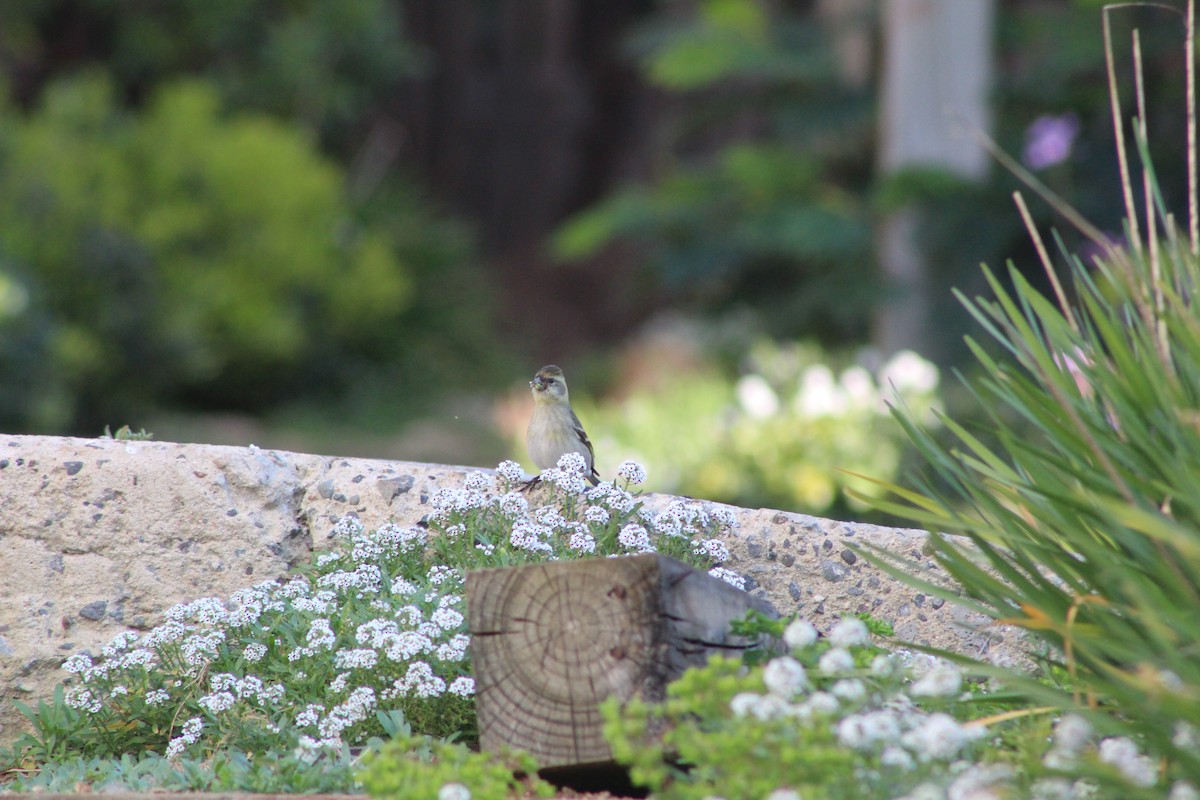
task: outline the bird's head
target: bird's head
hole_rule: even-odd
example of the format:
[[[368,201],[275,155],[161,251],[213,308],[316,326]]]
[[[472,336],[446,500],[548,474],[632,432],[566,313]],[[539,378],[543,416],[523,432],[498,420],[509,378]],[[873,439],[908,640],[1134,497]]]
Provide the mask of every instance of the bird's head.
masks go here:
[[[533,396],[538,403],[564,403],[568,401],[568,390],[563,371],[556,365],[547,365],[540,369],[530,383]]]

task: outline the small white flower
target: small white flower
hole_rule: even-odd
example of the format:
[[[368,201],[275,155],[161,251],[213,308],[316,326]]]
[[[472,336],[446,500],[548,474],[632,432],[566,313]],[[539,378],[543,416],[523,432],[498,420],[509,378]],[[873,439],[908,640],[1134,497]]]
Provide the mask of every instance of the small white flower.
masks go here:
[[[642,525],[631,522],[624,526],[617,537],[619,543],[627,549],[642,552],[653,552],[653,547],[650,543],[648,533]]]
[[[807,648],[817,641],[818,631],[811,623],[802,619],[797,619],[790,623],[785,630],[783,635],[784,641],[791,650],[797,650]]]
[[[773,658],[764,670],[763,679],[766,688],[773,694],[784,699],[791,699],[807,685],[808,681],[804,667],[800,662],[789,656]]]
[[[581,530],[574,530],[569,539],[568,545],[572,550],[589,553],[594,553],[596,548],[595,538],[588,532]]]
[[[1011,795],[1009,784],[1014,774],[1014,770],[1010,765],[1001,763],[991,763],[971,766],[956,778],[947,789],[947,800],[1003,800]]]
[[[878,654],[873,659],[870,668],[871,673],[877,677],[886,678],[890,678],[898,674],[902,669],[902,665],[899,660],[892,654]]]
[[[817,364],[806,369],[800,379],[800,387],[794,402],[796,414],[804,418],[819,418],[838,414],[845,408],[846,402],[842,390],[828,366]]]
[[[946,800],[946,795],[940,786],[930,782],[925,782],[913,788],[909,793],[898,798],[895,800]]]
[[[765,378],[756,374],[752,374],[741,377],[736,386],[736,393],[739,404],[749,417],[753,419],[766,419],[775,415],[779,409],[779,400],[777,395]]]
[[[734,716],[740,718],[744,717],[752,713],[752,709],[756,706],[761,696],[759,694],[751,692],[742,692],[735,695],[730,701],[730,709]]]
[[[914,696],[944,697],[957,695],[961,691],[963,679],[960,670],[953,664],[946,662],[940,662],[925,673],[910,689],[910,693]]]
[[[1102,740],[1099,745],[1099,757],[1101,761],[1117,768],[1127,780],[1137,786],[1148,787],[1155,784],[1157,777],[1157,769],[1153,760],[1146,756],[1140,754],[1135,743],[1127,737],[1110,737]]]
[[[1186,750],[1194,750],[1200,747],[1200,733],[1194,725],[1186,721],[1181,721],[1176,723],[1173,729],[1172,743],[1178,748]]]
[[[510,492],[499,498],[499,507],[502,513],[511,518],[516,518],[528,512],[528,501],[525,496],[517,492]]]
[[[517,462],[510,460],[501,461],[496,470],[497,474],[502,478],[511,484],[520,483],[525,475],[521,467]]]
[[[626,481],[631,485],[640,485],[644,483],[646,479],[646,472],[644,468],[636,462],[629,460],[625,460],[618,468],[617,473],[619,477]]]
[[[901,742],[912,751],[921,762],[933,760],[948,761],[957,755],[966,743],[977,736],[977,731],[969,731],[947,714],[938,712],[924,719],[919,726],[903,735]]]
[[[601,506],[588,506],[584,512],[584,520],[590,524],[605,525],[609,522],[610,516],[610,512],[605,508]]]
[[[475,680],[471,677],[465,676],[461,676],[454,679],[447,688],[448,693],[464,698],[473,696],[475,692]]]
[[[789,788],[777,788],[766,797],[766,800],[803,800],[800,794],[794,790]]]
[[[709,570],[707,574],[711,576],[719,579],[739,589],[745,590],[745,579],[735,571],[722,567],[716,567]]]
[[[446,783],[438,790],[437,800],[471,800],[472,795],[469,789],[464,785],[460,783]]]
[[[473,471],[468,473],[464,481],[464,489],[469,492],[476,493],[483,493],[492,490],[492,482],[490,477],[485,473],[481,471]]]
[[[334,665],[336,669],[341,670],[363,669],[368,670],[374,668],[378,661],[378,653],[372,649],[347,649],[337,651],[334,655]]]
[[[853,670],[855,666],[854,659],[850,652],[842,648],[835,647],[822,654],[818,661],[818,670],[827,675],[836,675]]]
[[[1070,780],[1061,777],[1040,778],[1030,786],[1031,800],[1073,800],[1076,796],[1073,784]]]
[[[940,380],[937,367],[914,352],[906,349],[895,354],[882,368],[879,375],[879,384],[886,389],[894,387],[895,392],[902,395],[910,393],[926,394],[936,389]]]
[[[1081,753],[1091,740],[1093,733],[1092,725],[1083,717],[1077,714],[1067,714],[1058,720],[1054,726],[1052,737],[1054,749],[1068,755],[1075,756]]]
[[[848,702],[857,702],[863,699],[866,695],[866,688],[864,682],[858,679],[843,679],[836,682],[831,689],[832,694],[839,698]]]
[[[1200,792],[1194,785],[1187,781],[1181,780],[1173,783],[1167,800],[1200,800]]]
[[[758,700],[750,709],[750,714],[762,721],[766,721],[783,718],[791,712],[791,707],[787,701],[774,694],[758,695]]]
[[[846,617],[833,626],[827,637],[832,645],[845,648],[867,644],[869,640],[869,633],[865,624],[862,620],[851,617]]]
[[[888,744],[883,750],[880,755],[880,763],[885,766],[898,768],[904,771],[911,771],[916,767],[915,762],[911,755],[903,748],[894,744]]]
[[[828,692],[820,691],[813,693],[801,706],[799,713],[802,717],[819,716],[831,716],[839,710],[839,702],[835,696]]]
[[[728,560],[730,556],[729,550],[721,540],[714,538],[693,540],[693,554],[700,556],[706,556],[716,563],[722,563]]]
[[[464,617],[462,613],[454,609],[445,607],[441,607],[432,612],[430,619],[435,625],[443,631],[448,632],[456,631],[460,629],[464,623]]]

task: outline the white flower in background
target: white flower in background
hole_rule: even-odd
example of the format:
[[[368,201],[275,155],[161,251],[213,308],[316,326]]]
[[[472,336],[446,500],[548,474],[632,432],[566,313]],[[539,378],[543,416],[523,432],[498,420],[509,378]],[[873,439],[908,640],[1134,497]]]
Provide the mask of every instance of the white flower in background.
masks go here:
[[[745,375],[737,382],[735,392],[740,405],[747,415],[753,419],[767,419],[778,413],[780,403],[777,395],[765,378],[757,374]]]
[[[839,379],[840,387],[849,407],[856,410],[875,410],[879,405],[879,399],[874,380],[869,371],[860,366],[852,366],[843,371]]]
[[[465,676],[461,676],[454,679],[447,688],[447,692],[454,695],[465,698],[475,695],[475,680],[471,677]]]
[[[906,350],[897,353],[884,364],[879,374],[879,383],[884,392],[890,396],[911,394],[928,394],[936,390],[939,383],[939,373],[937,367],[914,352]]]
[[[471,800],[472,795],[468,787],[460,783],[453,782],[442,785],[438,791],[437,800]]]
[[[796,619],[788,625],[783,634],[783,638],[788,647],[794,650],[807,648],[816,642],[818,637],[818,631],[811,623],[802,619]]]
[[[764,670],[763,679],[765,685],[769,692],[784,699],[790,699],[805,688],[808,682],[806,671],[800,662],[789,656],[772,659]]]
[[[1157,778],[1157,769],[1154,761],[1147,756],[1140,754],[1135,743],[1127,737],[1113,737],[1101,740],[1098,748],[1100,760],[1117,768],[1127,780],[1135,785],[1143,787],[1153,786]]]
[[[862,620],[852,617],[847,617],[835,624],[828,634],[827,638],[834,647],[845,648],[867,644],[869,640],[869,632]]]
[[[777,788],[766,797],[766,800],[803,800],[802,796],[794,790],[789,788]]]
[[[818,364],[806,369],[800,379],[799,391],[795,399],[795,411],[803,418],[817,418],[834,415],[841,412],[845,408],[846,400],[829,366]]]

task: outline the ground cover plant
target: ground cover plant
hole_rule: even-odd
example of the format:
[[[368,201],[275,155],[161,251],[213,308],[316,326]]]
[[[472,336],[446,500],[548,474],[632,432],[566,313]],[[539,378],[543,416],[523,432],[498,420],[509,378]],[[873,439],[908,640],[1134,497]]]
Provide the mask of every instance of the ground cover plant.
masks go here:
[[[164,623],[145,634],[120,634],[98,654],[73,654],[63,666],[74,677],[49,701],[27,710],[36,730],[20,739],[7,757],[17,788],[70,786],[87,775],[102,783],[144,787],[205,787],[348,790],[355,786],[350,767],[362,750],[397,735],[471,741],[474,735],[473,680],[470,675],[462,587],[466,568],[520,564],[551,559],[660,551],[737,583],[742,579],[719,566],[728,553],[716,535],[735,523],[728,510],[682,500],[651,516],[631,491],[646,478],[640,465],[624,463],[618,480],[592,488],[584,481],[582,459],[572,454],[542,476],[542,487],[522,493],[522,473],[515,461],[501,464],[495,475],[473,472],[461,488],[435,492],[427,524],[366,531],[354,516],[343,519],[330,533],[330,549],[295,576],[242,589],[227,599],[204,598],[169,609]],[[267,763],[274,764],[277,781],[266,781]]]

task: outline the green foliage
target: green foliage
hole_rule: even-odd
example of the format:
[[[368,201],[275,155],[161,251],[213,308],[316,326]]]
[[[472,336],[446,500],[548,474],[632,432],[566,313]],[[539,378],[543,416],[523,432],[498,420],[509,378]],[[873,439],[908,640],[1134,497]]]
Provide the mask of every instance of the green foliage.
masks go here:
[[[153,440],[153,433],[146,432],[144,428],[136,432],[131,429],[129,425],[124,425],[118,428],[117,432],[112,433],[108,425],[105,425],[104,432],[100,438],[123,440],[142,441]]]
[[[1193,796],[1200,777],[1196,732],[1200,718],[1200,627],[1195,612],[1200,596],[1200,435],[1196,411],[1200,388],[1200,332],[1196,302],[1200,281],[1200,258],[1166,212],[1165,189],[1158,185],[1147,142],[1135,139],[1152,199],[1146,222],[1126,219],[1127,246],[1117,246],[1084,222],[1079,226],[1097,255],[1085,262],[1064,252],[1069,285],[1051,273],[1047,292],[1010,266],[1006,281],[985,268],[988,295],[959,299],[991,341],[967,341],[979,365],[978,377],[965,381],[982,412],[976,425],[944,420],[951,441],[932,434],[902,409],[896,414],[938,483],[921,482],[915,491],[892,486],[894,501],[879,506],[928,528],[937,560],[962,588],[962,601],[1000,623],[1023,628],[1048,651],[1051,671],[1068,678],[1064,687],[1010,677],[1033,702],[1081,711],[1105,732],[1129,734],[1129,745],[1100,742],[1098,759],[1084,764],[1071,755],[1069,768],[1104,781],[1129,780],[1154,797],[1173,781],[1172,796]],[[898,556],[877,552],[875,558],[900,575]],[[1146,755],[1126,755],[1135,743]]]
[[[425,797],[472,798],[476,800],[500,800],[515,796],[528,797],[530,792],[539,797],[553,797],[556,792],[554,787],[536,777],[537,765],[531,757],[522,753],[485,754],[473,752],[462,744],[432,741],[423,737],[397,738],[364,759],[364,769],[359,777],[363,786],[372,797],[387,800],[394,798]],[[454,787],[464,787],[465,793]]]
[[[989,420],[976,431],[947,421],[957,441],[942,444],[901,412],[910,437],[947,489],[899,494],[906,502],[886,506],[934,531],[963,534],[973,542],[974,551],[941,535],[932,538],[938,560],[962,586],[975,607],[998,620],[1027,629],[1062,654],[1055,661],[1083,687],[1072,696],[1030,686],[1041,700],[1069,706],[1083,698],[1117,713],[1111,723],[1142,735],[1149,749],[1192,780],[1200,774],[1200,760],[1194,747],[1179,747],[1179,732],[1200,720],[1200,701],[1190,687],[1200,685],[1200,670],[1191,654],[1200,644],[1195,612],[1200,564],[1200,518],[1191,499],[1200,495],[1200,446],[1195,411],[1200,381],[1200,335],[1193,300],[1200,276],[1200,262],[1181,245],[1161,242],[1160,278],[1153,277],[1146,251],[1113,251],[1092,273],[1073,261],[1075,303],[1066,314],[1014,272],[1011,293],[988,272],[994,299],[962,300],[1004,351],[998,356],[973,343],[985,376],[970,383]]]
[[[333,341],[350,351],[396,320],[412,300],[413,282],[386,232],[357,223],[342,194],[343,174],[294,130],[259,115],[222,116],[214,89],[196,81],[165,86],[141,115],[117,108],[108,82],[96,76],[61,82],[48,91],[40,109],[25,122],[13,117],[0,140],[0,212],[5,220],[0,247],[33,301],[25,312],[0,323],[19,332],[24,328],[34,334],[42,364],[26,377],[25,407],[0,409],[4,417],[54,431],[81,419],[135,411],[146,404],[202,385],[213,400],[234,392],[281,392],[280,374],[295,373],[318,344]],[[0,349],[0,362],[13,364],[30,346],[19,338],[13,348]]]
[[[857,165],[868,161],[869,115],[865,96],[839,87],[826,40],[815,23],[756,0],[708,0],[697,5],[694,17],[672,15],[671,21],[649,24],[634,38],[633,47],[650,82],[678,95],[681,121],[667,132],[652,184],[620,190],[569,220],[556,234],[555,249],[562,259],[583,259],[616,242],[631,242],[674,299],[708,311],[749,304],[762,314],[778,335],[834,336],[861,333],[873,294],[866,273],[872,236],[862,192],[864,175]]]
[[[132,12],[112,0],[73,0],[68,4],[35,0],[21,0],[5,5],[5,51],[23,70],[23,76],[55,74],[64,62],[47,56],[64,50],[63,40],[75,41],[70,52],[82,60],[102,64],[122,96],[143,96],[182,76],[198,76],[217,86],[223,99],[239,108],[264,111],[298,124],[338,151],[346,150],[348,134],[402,78],[412,73],[420,60],[405,37],[397,7],[386,0],[345,0],[335,3],[301,0],[281,4],[267,0],[213,3],[208,0],[174,0],[169,4],[149,3]],[[78,33],[98,31],[106,35],[82,37]]]
[[[28,776],[17,775],[11,783],[2,784],[5,790],[23,793],[35,792],[76,793],[84,787],[96,792],[241,792],[277,794],[348,793],[358,790],[355,761],[342,753],[310,764],[290,753],[271,752],[252,754],[230,749],[216,752],[204,760],[190,759],[172,760],[153,753],[139,755],[129,754],[107,759],[70,756],[48,763]]]
[[[896,476],[903,460],[903,431],[888,415],[885,402],[900,402],[925,415],[937,404],[937,368],[910,353],[900,354],[873,373],[852,363],[836,373],[828,364],[835,360],[814,346],[762,341],[750,350],[741,376],[726,376],[714,371],[672,378],[653,391],[635,393],[612,404],[582,411],[598,451],[644,463],[655,477],[657,490],[755,507],[797,508],[813,515],[864,509],[845,494],[849,486],[866,492],[872,486],[855,475]]]

